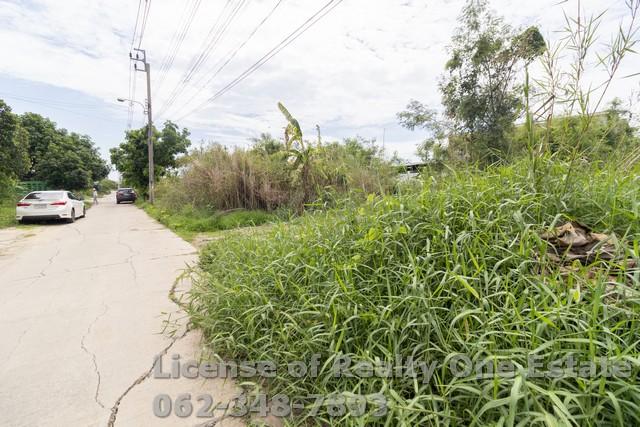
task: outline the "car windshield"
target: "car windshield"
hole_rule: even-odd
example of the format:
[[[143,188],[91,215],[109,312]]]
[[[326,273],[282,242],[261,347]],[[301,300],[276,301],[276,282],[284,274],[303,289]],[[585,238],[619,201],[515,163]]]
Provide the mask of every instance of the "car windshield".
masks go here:
[[[133,191],[131,188],[123,188],[118,190],[119,192],[130,193]]]
[[[59,200],[63,198],[64,193],[62,192],[33,192],[26,196],[24,200]]]

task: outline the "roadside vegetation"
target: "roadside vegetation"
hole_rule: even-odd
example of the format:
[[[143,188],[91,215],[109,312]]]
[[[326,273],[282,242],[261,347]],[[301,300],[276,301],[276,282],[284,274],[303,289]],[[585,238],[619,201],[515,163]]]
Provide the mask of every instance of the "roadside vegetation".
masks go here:
[[[17,221],[15,220],[16,210],[15,202],[9,199],[0,200],[0,229],[18,225]]]
[[[142,128],[125,131],[125,140],[118,146],[110,150],[111,163],[120,172],[123,183],[138,190],[142,195],[146,196],[149,177],[148,134],[148,126]],[[177,160],[180,155],[186,153],[190,144],[189,133],[186,129],[180,129],[176,124],[166,120],[161,131],[153,127],[154,161],[154,175],[156,182],[178,166]]]
[[[110,168],[100,156],[97,148],[89,136],[77,134],[58,127],[53,121],[34,113],[26,113],[19,115],[13,113],[9,105],[0,99],[0,228],[18,225],[15,219],[15,202],[29,190],[19,184],[23,181],[37,181],[42,188],[63,189],[83,193],[97,182],[106,183],[110,181],[106,180]]]
[[[261,392],[291,396],[321,395],[332,399],[315,414],[300,410],[285,420],[292,425],[512,426],[517,425],[640,425],[640,359],[640,140],[631,115],[617,99],[606,106],[607,90],[616,78],[638,79],[618,74],[622,63],[637,45],[640,2],[632,0],[610,44],[596,43],[601,15],[570,17],[557,46],[546,42],[535,27],[515,31],[489,10],[487,2],[469,1],[463,10],[442,79],[443,113],[414,100],[397,118],[408,129],[425,128],[431,135],[419,149],[427,165],[420,180],[406,185],[364,187],[360,198],[347,191],[327,204],[319,186],[304,186],[306,172],[298,168],[296,192],[306,203],[284,206],[307,209],[305,214],[256,234],[237,234],[212,241],[201,253],[200,262],[191,272],[193,287],[185,299],[192,322],[204,332],[206,344],[216,358],[235,361],[272,360],[279,369],[273,378],[255,378],[242,384],[249,399]],[[413,360],[434,367],[429,375],[338,375],[333,367],[347,356],[353,364],[383,367]],[[550,242],[559,239],[559,226],[583,230],[563,237],[598,236],[601,241],[579,257],[570,256],[573,242],[559,252]],[[626,372],[564,370],[569,357],[582,363],[607,361],[608,367],[624,361]],[[285,367],[294,360],[310,363],[315,353],[321,356],[317,375],[292,376]],[[204,158],[195,156],[174,184],[178,194],[185,194],[190,171],[201,167]],[[260,177],[259,173],[235,173],[201,174],[214,182]],[[288,123],[284,143],[302,140],[296,120],[281,106]],[[350,416],[348,403],[355,396],[369,396],[364,416]],[[474,369],[461,375],[459,364],[450,362],[457,354],[471,359]],[[530,356],[537,356],[543,375],[530,375]],[[214,197],[203,191],[203,200],[239,200],[232,196]],[[387,411],[377,415],[380,393],[385,398]],[[496,371],[503,362],[513,369],[506,376]],[[227,159],[209,171],[230,170]],[[601,82],[584,81],[587,74],[603,76]]]
[[[137,204],[156,220],[172,230],[186,240],[192,242],[196,236],[206,233],[210,233],[244,227],[257,226],[281,221],[283,217],[265,211],[257,210],[218,211],[208,210],[199,210],[190,205],[175,209],[165,208],[161,196],[156,206],[144,201],[138,201]]]
[[[394,191],[398,168],[385,159],[375,141],[357,137],[339,141],[323,141],[318,126],[316,138],[310,141],[304,138],[298,123],[283,105],[278,104],[287,122],[284,138],[280,140],[265,132],[253,140],[250,148],[231,148],[215,143],[185,152],[190,143],[187,130],[183,130],[179,138],[164,139],[160,134],[158,146],[169,140],[168,161],[156,165],[156,204],[151,205],[141,200],[139,204],[153,217],[188,240],[192,240],[197,234],[283,221],[305,212],[330,208],[344,198],[363,201],[368,194],[386,194]],[[123,174],[124,183],[146,191],[147,173],[144,165],[146,161],[146,146],[141,138],[147,131],[143,130],[127,132],[127,141],[112,151],[112,161]],[[174,135],[178,135],[174,124],[168,124]]]
[[[540,234],[566,221],[579,219],[601,233],[615,233],[620,240],[619,257],[640,260],[640,224],[638,191],[639,169],[621,171],[613,165],[602,167],[553,162],[542,182],[543,192],[533,188],[525,161],[513,165],[435,173],[417,193],[371,198],[366,203],[306,216],[262,234],[233,237],[214,241],[203,252],[190,299],[189,311],[194,323],[204,331],[208,346],[227,360],[272,360],[281,367],[294,360],[309,361],[312,354],[320,354],[324,364],[317,377],[294,378],[284,372],[259,385],[271,395],[282,393],[293,396],[317,394],[340,397],[384,393],[390,411],[377,422],[371,411],[366,418],[315,416],[306,421],[339,425],[386,424],[399,425],[486,425],[515,419],[528,425],[547,419],[562,425],[637,425],[640,394],[636,381],[639,373],[640,300],[637,270],[602,260],[566,269],[548,260]],[[628,378],[529,378],[518,373],[512,378],[466,376],[455,378],[447,359],[457,353],[491,365],[505,359],[526,367],[529,353],[542,355],[544,365],[572,354],[582,361],[603,357],[635,364]],[[354,362],[393,364],[399,359],[436,363],[435,376],[425,383],[408,378],[335,378],[332,366],[341,354],[350,356]],[[566,192],[561,179],[567,172],[573,175],[571,188]],[[619,283],[612,289],[611,276]]]
[[[57,127],[56,123],[35,113],[14,114],[9,105],[0,99],[0,184],[6,193],[16,181],[41,181],[51,188],[61,188],[73,191],[83,190],[108,176],[109,167],[100,156],[97,148],[89,136],[75,133]]]

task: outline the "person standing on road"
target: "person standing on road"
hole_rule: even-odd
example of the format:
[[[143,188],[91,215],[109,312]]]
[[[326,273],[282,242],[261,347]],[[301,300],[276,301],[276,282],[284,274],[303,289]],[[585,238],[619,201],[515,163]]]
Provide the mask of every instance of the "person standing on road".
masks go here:
[[[95,187],[93,189],[93,204],[97,205],[98,203],[98,193]]]

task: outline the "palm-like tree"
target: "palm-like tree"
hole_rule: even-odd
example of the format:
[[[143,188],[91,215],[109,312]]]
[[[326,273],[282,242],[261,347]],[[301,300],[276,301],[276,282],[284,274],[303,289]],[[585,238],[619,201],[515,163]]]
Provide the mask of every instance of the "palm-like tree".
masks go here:
[[[312,185],[311,164],[313,149],[311,145],[306,146],[304,142],[301,128],[299,123],[280,101],[278,107],[288,122],[284,133],[286,149],[293,161],[293,170],[298,171],[303,189],[304,196],[300,209],[301,210],[306,202],[310,201],[312,194]]]

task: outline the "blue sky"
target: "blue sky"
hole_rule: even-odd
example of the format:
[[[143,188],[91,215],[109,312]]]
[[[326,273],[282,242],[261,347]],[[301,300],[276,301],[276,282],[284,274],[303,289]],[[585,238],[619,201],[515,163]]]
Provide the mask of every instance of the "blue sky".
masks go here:
[[[283,0],[262,27],[215,78],[210,78],[232,51],[242,43],[261,20],[272,10],[278,0],[231,1],[241,6],[237,15],[220,37],[211,52],[188,86],[178,86],[190,64],[202,51],[217,16],[224,16],[223,1],[203,1],[170,70],[161,74],[161,65],[183,14],[196,0],[153,0],[142,45],[147,50],[152,67],[153,98],[156,122],[185,116],[177,124],[190,128],[193,142],[215,141],[228,145],[246,145],[249,138],[265,131],[280,136],[284,122],[275,104],[281,100],[300,121],[307,135],[315,135],[315,125],[320,124],[324,137],[339,139],[356,134],[381,141],[384,133],[387,153],[397,152],[404,158],[414,158],[415,146],[425,134],[403,130],[397,125],[395,115],[413,97],[435,108],[439,107],[438,79],[446,59],[446,49],[464,0],[346,0],[268,63],[215,102],[191,111],[237,76],[318,9],[325,1]],[[138,4],[137,0],[32,0],[28,1],[0,0],[0,37],[3,47],[3,60],[0,64],[0,96],[17,112],[32,111],[48,116],[62,127],[90,135],[108,158],[108,149],[120,143],[127,125],[127,107],[114,99],[130,95],[128,57]],[[564,13],[575,15],[577,0],[557,0],[521,1],[495,0],[490,3],[514,26],[539,25],[544,35],[553,40],[564,23]],[[608,10],[603,21],[599,43],[606,43],[624,12],[624,1],[582,0],[583,9],[590,14]],[[639,88],[638,78],[615,82],[609,96],[627,97]],[[137,72],[135,99],[144,103],[144,75]],[[620,75],[640,70],[637,54],[627,62]],[[142,126],[144,119],[141,108],[135,105],[133,126]],[[164,108],[174,87],[180,88],[171,108]]]

